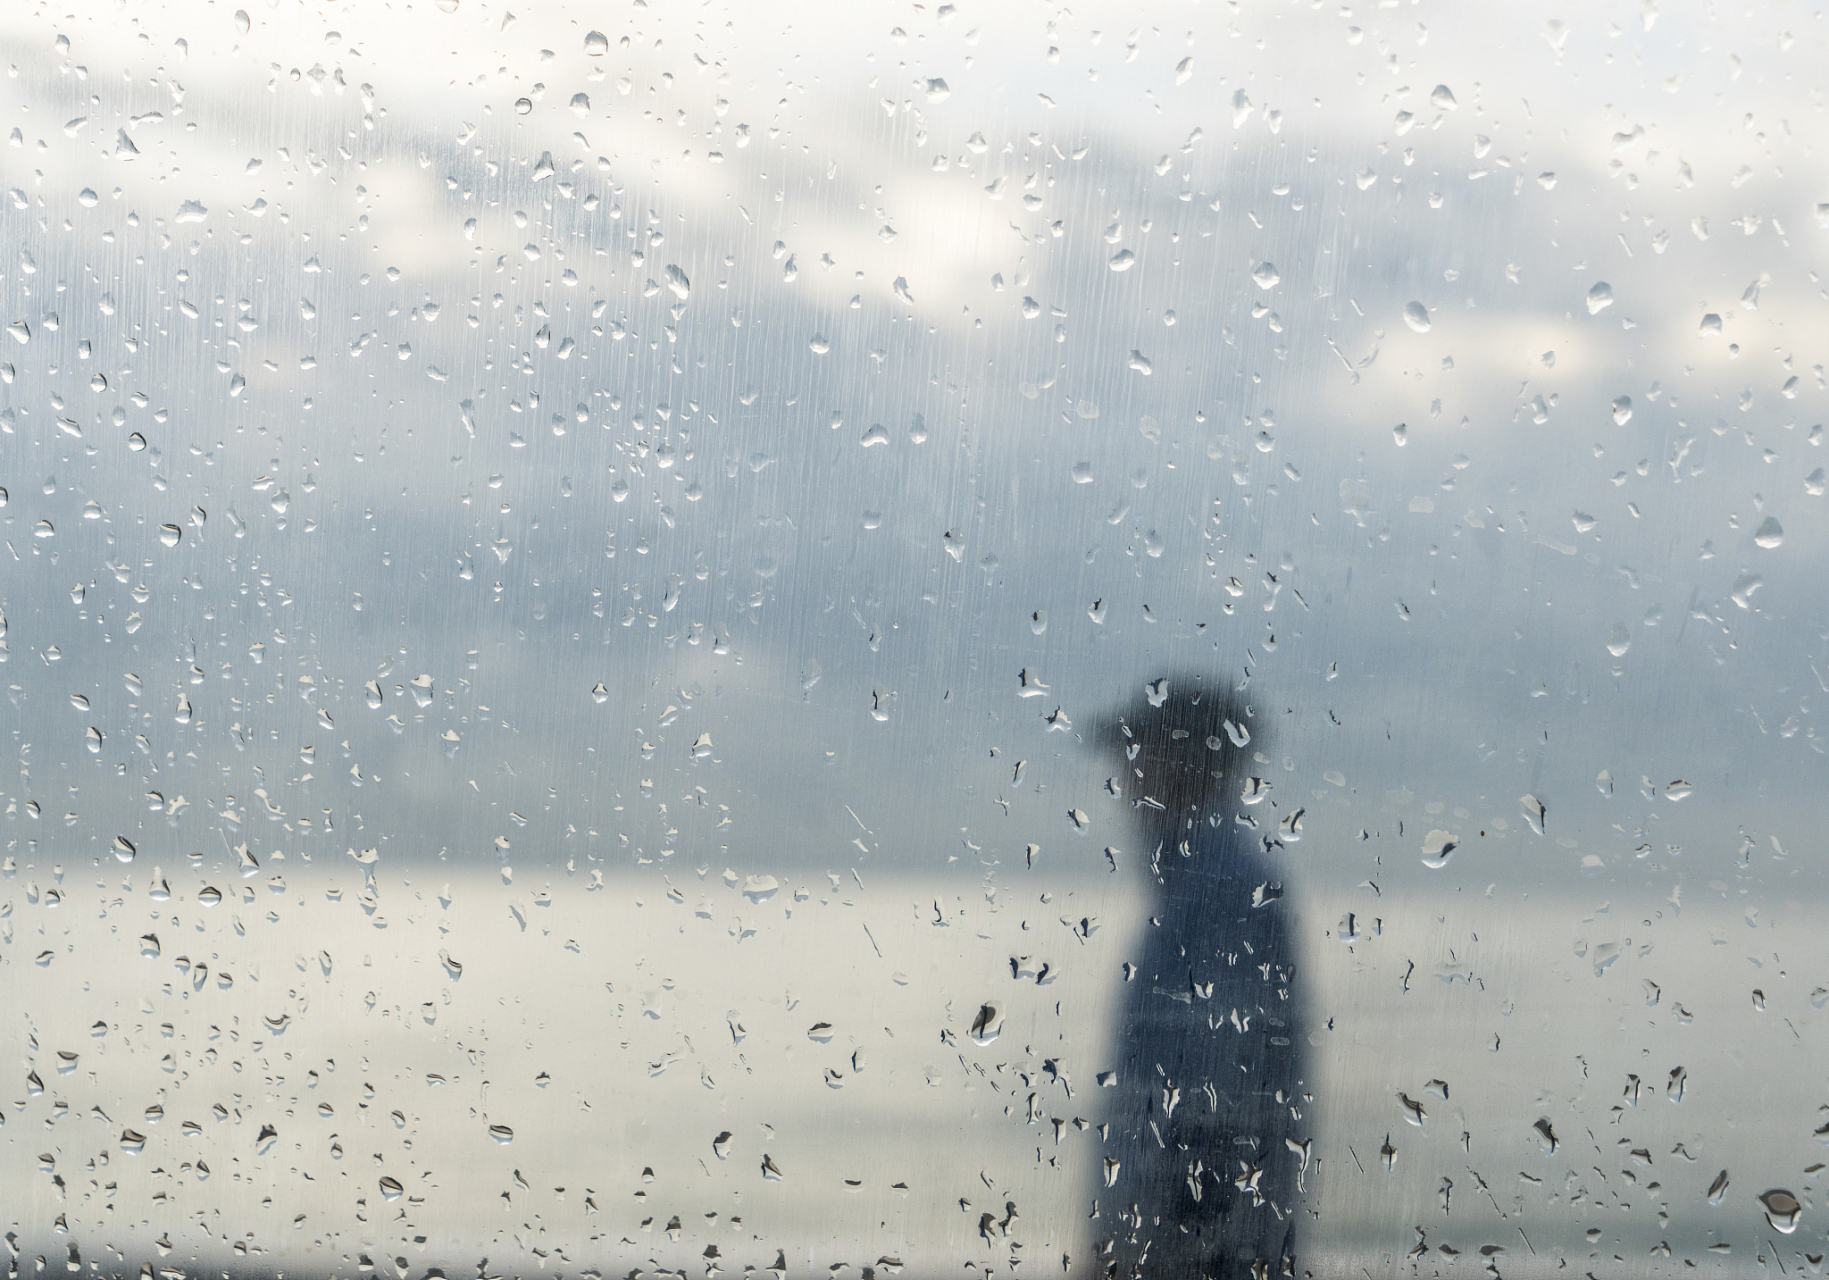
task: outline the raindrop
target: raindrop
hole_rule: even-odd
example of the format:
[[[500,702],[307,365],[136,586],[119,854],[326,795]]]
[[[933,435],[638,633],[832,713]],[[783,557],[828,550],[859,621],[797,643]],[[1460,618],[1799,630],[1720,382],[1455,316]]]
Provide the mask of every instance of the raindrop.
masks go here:
[[[159,541],[167,548],[175,547],[181,539],[182,533],[180,526],[170,523],[160,524],[159,533]]]
[[[1723,1200],[1730,1181],[1728,1171],[1724,1168],[1718,1174],[1709,1186],[1706,1196],[1708,1203],[1712,1205],[1719,1205]]]
[[[1546,807],[1533,795],[1527,794],[1519,798],[1524,817],[1531,830],[1538,835],[1544,835],[1546,812]]]
[[[1252,279],[1260,289],[1269,290],[1275,287],[1280,281],[1280,275],[1275,265],[1265,260],[1252,273]]]
[[[1755,545],[1764,549],[1775,549],[1783,543],[1783,530],[1776,518],[1767,516],[1754,534]]]
[[[1560,1144],[1551,1122],[1546,1116],[1534,1122],[1533,1128],[1537,1133],[1545,1154],[1554,1154]]]
[[[379,1181],[379,1187],[384,1200],[390,1202],[399,1198],[403,1193],[402,1184],[396,1179],[390,1176],[383,1176]]]
[[[530,98],[523,97],[516,100],[514,107],[515,112],[520,115],[527,115],[532,111],[533,104]]]
[[[1422,847],[1422,863],[1432,869],[1439,869],[1447,864],[1453,854],[1458,848],[1458,841],[1454,834],[1443,830],[1430,830]]]
[[[1419,301],[1411,301],[1404,306],[1403,316],[1406,323],[1414,332],[1425,333],[1431,329],[1431,323],[1427,308]]]
[[[499,1144],[506,1145],[513,1141],[514,1133],[511,1127],[499,1124],[489,1125],[489,1136]]]
[[[1611,286],[1605,282],[1598,282],[1591,287],[1586,296],[1586,304],[1589,315],[1595,315],[1612,304],[1613,296]]]
[[[124,836],[118,835],[113,838],[112,848],[117,860],[125,864],[133,861],[137,853],[136,847]]]
[[[982,1005],[975,1016],[970,1029],[970,1034],[974,1043],[980,1046],[986,1046],[994,1042],[1001,1032],[1003,1019],[1001,1012],[995,1004],[987,1003]]]
[[[1612,402],[1612,416],[1616,425],[1623,425],[1629,421],[1633,415],[1632,399],[1627,396],[1620,396]]]
[[[1803,1206],[1792,1192],[1782,1189],[1773,1189],[1761,1194],[1758,1198],[1765,1210],[1767,1220],[1775,1230],[1785,1234],[1793,1234],[1799,1223]]]
[[[1623,624],[1616,624],[1609,633],[1606,642],[1608,652],[1615,657],[1623,657],[1631,646],[1630,634]]]

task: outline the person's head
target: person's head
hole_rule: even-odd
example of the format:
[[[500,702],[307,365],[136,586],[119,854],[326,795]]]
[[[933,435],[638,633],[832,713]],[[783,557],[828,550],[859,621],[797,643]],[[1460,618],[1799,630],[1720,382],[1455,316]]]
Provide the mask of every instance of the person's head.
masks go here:
[[[1099,727],[1099,743],[1117,762],[1127,798],[1144,809],[1158,809],[1178,818],[1205,817],[1238,802],[1253,751],[1263,746],[1261,733],[1244,702],[1226,688],[1219,677],[1173,674],[1151,681]]]

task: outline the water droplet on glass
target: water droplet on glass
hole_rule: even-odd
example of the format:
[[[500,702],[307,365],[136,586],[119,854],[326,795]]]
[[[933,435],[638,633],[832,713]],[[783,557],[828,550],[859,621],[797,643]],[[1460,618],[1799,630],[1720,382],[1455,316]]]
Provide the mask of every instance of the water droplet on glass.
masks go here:
[[[390,1176],[384,1176],[379,1179],[379,1188],[385,1201],[393,1201],[399,1198],[403,1193],[402,1184],[396,1179]]]
[[[514,1133],[511,1127],[500,1124],[491,1124],[488,1130],[490,1137],[499,1144],[506,1145],[513,1141]]]
[[[1586,296],[1586,304],[1589,315],[1594,315],[1611,305],[1613,301],[1613,296],[1610,284],[1603,282],[1598,282],[1591,287]]]
[[[1418,333],[1427,333],[1432,326],[1427,308],[1419,301],[1411,301],[1403,308],[1403,317],[1409,328]]]
[[[1429,832],[1422,846],[1422,863],[1432,869],[1439,869],[1447,864],[1453,854],[1458,848],[1458,839],[1453,833],[1437,829]]]
[[[1784,535],[1782,527],[1776,518],[1767,516],[1755,532],[1754,539],[1755,545],[1764,549],[1775,549],[1782,544]]]
[[[1712,1205],[1719,1205],[1723,1200],[1730,1183],[1729,1174],[1726,1169],[1722,1169],[1711,1183],[1706,1193],[1707,1202]]]
[[[124,836],[118,835],[113,838],[112,847],[118,861],[125,863],[131,863],[137,855],[136,847]]]
[[[1758,1198],[1765,1211],[1767,1220],[1775,1230],[1785,1234],[1791,1234],[1797,1229],[1803,1208],[1802,1204],[1794,1194],[1785,1189],[1773,1189],[1761,1194]]]
[[[1545,1117],[1535,1121],[1532,1127],[1536,1132],[1545,1155],[1554,1154],[1559,1145],[1559,1140],[1549,1119]]]
[[[1533,795],[1527,794],[1519,798],[1524,817],[1531,830],[1538,835],[1544,835],[1546,812],[1546,807]]]
[[[1624,656],[1631,646],[1630,634],[1623,624],[1616,624],[1609,633],[1606,640],[1606,646],[1609,653],[1615,657]]]
[[[974,1043],[980,1046],[986,1046],[994,1042],[1001,1032],[1003,1020],[1001,1011],[995,1004],[984,1003],[974,1017],[970,1030],[970,1035]]]
[[[1269,290],[1275,287],[1280,281],[1280,275],[1275,265],[1268,261],[1263,261],[1252,273],[1252,279],[1260,289]]]

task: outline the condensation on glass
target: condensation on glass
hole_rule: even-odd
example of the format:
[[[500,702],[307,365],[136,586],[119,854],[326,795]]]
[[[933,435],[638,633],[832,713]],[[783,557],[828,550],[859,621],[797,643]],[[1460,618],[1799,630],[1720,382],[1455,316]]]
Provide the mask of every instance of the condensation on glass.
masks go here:
[[[186,1],[0,13],[0,546],[0,809],[0,1213],[9,1276],[1069,1276],[1814,1274],[1824,1256],[1825,1022],[1823,506],[1824,29],[1809,6],[1318,4],[503,5],[470,0],[334,6]]]

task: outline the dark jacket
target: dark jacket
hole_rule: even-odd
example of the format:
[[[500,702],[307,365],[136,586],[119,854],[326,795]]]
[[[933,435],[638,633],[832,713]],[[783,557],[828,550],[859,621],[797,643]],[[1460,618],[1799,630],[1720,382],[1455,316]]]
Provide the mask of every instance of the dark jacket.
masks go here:
[[[1183,1279],[1294,1275],[1299,1180],[1307,1165],[1301,1024],[1289,916],[1281,895],[1281,862],[1290,856],[1276,839],[1279,814],[1289,806],[1265,803],[1268,768],[1255,762],[1264,742],[1259,720],[1211,681],[1172,677],[1095,731],[1118,765],[1134,818],[1136,847],[1155,886],[1151,918],[1130,972],[1115,1051],[1118,1076],[1097,1195],[1101,1270],[1110,1277],[1162,1276]]]

